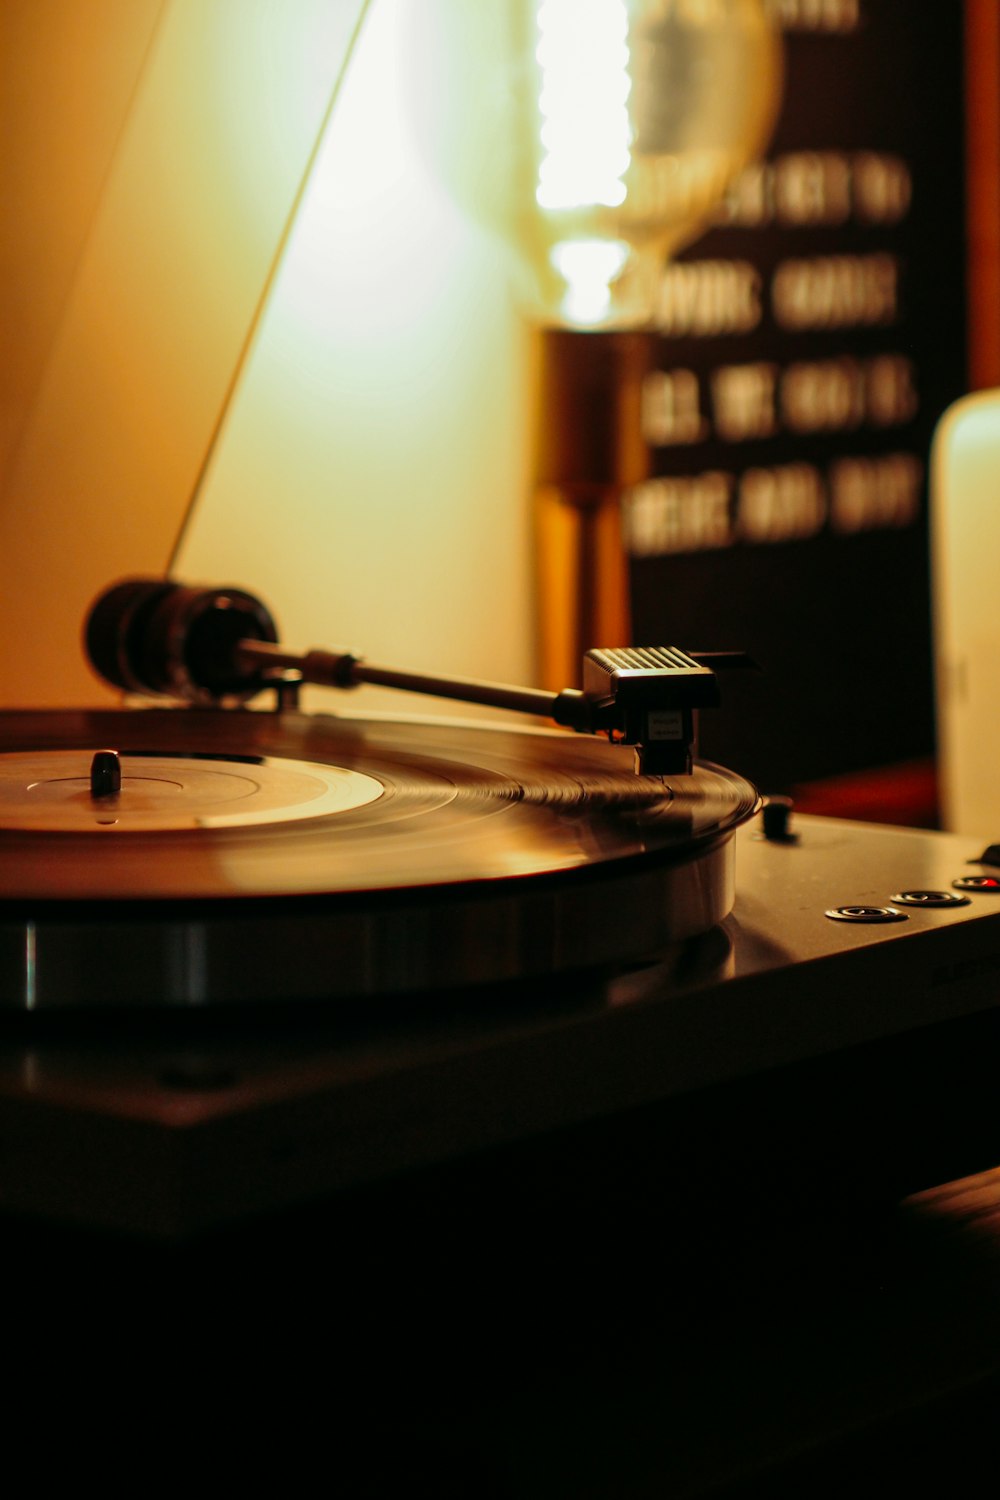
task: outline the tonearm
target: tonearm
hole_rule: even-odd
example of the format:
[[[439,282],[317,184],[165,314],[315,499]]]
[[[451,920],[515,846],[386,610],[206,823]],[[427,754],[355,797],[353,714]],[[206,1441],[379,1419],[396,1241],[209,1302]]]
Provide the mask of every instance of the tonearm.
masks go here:
[[[167,696],[187,702],[212,706],[244,701],[290,680],[342,689],[367,683],[545,717],[581,733],[606,734],[611,741],[635,747],[637,771],[650,776],[691,772],[699,709],[719,703],[716,669],[753,665],[744,653],[689,653],[673,647],[593,648],[583,658],[583,686],[556,692],[449,676],[429,675],[374,665],[355,652],[341,649],[312,649],[300,654],[280,645],[274,619],[260,600],[239,588],[192,587],[164,580],[126,579],[102,593],[91,608],[85,626],[86,651],[93,666],[111,684],[128,692]]]

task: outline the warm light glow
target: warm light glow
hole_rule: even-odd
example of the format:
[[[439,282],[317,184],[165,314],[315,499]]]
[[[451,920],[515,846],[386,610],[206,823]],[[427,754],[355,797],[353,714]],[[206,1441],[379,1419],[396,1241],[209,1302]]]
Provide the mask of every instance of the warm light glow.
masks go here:
[[[762,146],[774,115],[780,75],[779,41],[760,0],[695,0],[670,5],[660,0],[519,0],[526,8],[527,59],[509,64],[521,118],[521,154],[532,177],[523,176],[511,195],[531,193],[530,207],[514,208],[515,233],[535,271],[537,308],[547,318],[584,328],[642,325],[652,318],[657,283],[666,259],[704,226],[729,181]]]
[[[629,246],[621,241],[607,241],[596,239],[582,239],[558,242],[549,253],[553,267],[565,283],[567,288],[563,303],[563,312],[567,321],[585,327],[596,326],[605,319],[610,309],[613,283],[622,270],[629,256]]]
[[[359,18],[362,0],[302,0],[285,7],[234,0],[166,4],[140,0],[46,0],[46,4],[1,5],[4,60],[18,86],[4,91],[0,320],[4,335],[0,404],[0,451],[0,606],[7,623],[32,620],[0,664],[0,691],[7,706],[92,704],[101,692],[75,643],[87,606],[111,578],[163,570],[199,483],[335,84]]]
[[[434,117],[436,68],[494,50],[490,5],[454,0],[435,26],[429,0],[377,0],[370,8],[205,485],[176,563],[177,577],[242,579],[274,607],[283,640],[304,645],[346,639],[371,658],[414,669],[532,681],[532,620],[523,602],[530,588],[528,342],[511,303],[508,250],[442,187],[439,156],[470,152],[470,173],[492,158],[472,108],[462,129],[431,137],[426,116],[412,114],[414,99]],[[305,704],[321,712],[422,712],[391,690],[365,686],[356,696],[306,689]]]
[[[590,328],[651,325],[665,260],[705,228],[728,185],[765,144],[780,96],[781,40],[761,0],[423,0],[409,9],[404,95],[416,148],[465,214],[512,247],[519,303],[534,319]],[[627,246],[628,254],[596,288],[596,259],[589,248],[576,259],[565,247],[599,241]],[[589,292],[569,285],[560,267],[583,263]]]
[[[557,210],[599,205],[615,208],[625,200],[626,190],[622,180],[630,165],[632,133],[626,102],[631,88],[629,73],[628,18],[624,0],[543,0],[537,11],[538,46],[535,54],[540,70],[539,110],[541,118],[540,139],[544,152],[539,163],[536,201],[543,210]]]

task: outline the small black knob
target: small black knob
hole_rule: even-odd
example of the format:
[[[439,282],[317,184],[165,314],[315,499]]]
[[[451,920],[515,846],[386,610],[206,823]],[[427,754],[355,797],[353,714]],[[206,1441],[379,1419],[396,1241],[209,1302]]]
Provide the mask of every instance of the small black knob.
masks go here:
[[[92,798],[97,799],[113,797],[120,793],[122,778],[120,759],[118,752],[111,750],[100,750],[93,755],[90,771],[90,788]]]
[[[766,840],[778,842],[793,842],[796,837],[790,826],[790,822],[794,804],[791,798],[786,796],[774,796],[765,798],[762,809],[763,834]]]

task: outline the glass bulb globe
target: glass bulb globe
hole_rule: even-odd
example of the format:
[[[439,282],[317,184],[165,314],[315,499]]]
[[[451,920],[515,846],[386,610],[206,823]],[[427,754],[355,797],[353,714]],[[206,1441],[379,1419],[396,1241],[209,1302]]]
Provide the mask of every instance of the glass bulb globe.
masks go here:
[[[765,146],[776,113],[781,83],[781,42],[766,13],[765,0],[416,0],[411,51],[425,138],[464,208],[501,231],[518,249],[528,307],[544,322],[585,329],[639,327],[651,318],[659,274],[667,257],[704,228],[731,179]]]

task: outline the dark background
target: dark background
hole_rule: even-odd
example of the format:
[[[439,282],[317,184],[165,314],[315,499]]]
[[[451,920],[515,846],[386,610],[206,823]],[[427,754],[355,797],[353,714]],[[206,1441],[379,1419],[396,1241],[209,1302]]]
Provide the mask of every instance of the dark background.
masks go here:
[[[823,470],[836,458],[908,451],[927,464],[934,424],[966,385],[964,259],[962,6],[915,6],[907,0],[865,0],[859,30],[848,34],[787,32],[784,102],[768,158],[797,150],[893,152],[908,161],[913,181],[910,211],[897,225],[867,224],[850,219],[842,225],[712,229],[678,259],[746,259],[761,271],[764,314],[758,327],[743,336],[660,340],[659,366],[689,368],[698,374],[706,414],[710,372],[720,365],[768,359],[783,367],[792,361],[898,352],[915,362],[919,410],[907,425],[814,435],[784,433],[734,444],[710,436],[695,445],[654,450],[654,473],[685,474],[805,461]],[[701,754],[737,768],[768,791],[842,772],[930,755],[934,745],[926,496],[917,524],[904,528],[841,536],[826,530],[809,539],[631,559],[632,636],[636,642],[676,642],[691,650],[748,649],[765,674],[734,674],[723,681],[724,709],[702,717]],[[795,332],[780,328],[769,313],[772,269],[786,258],[886,252],[902,261],[900,317],[890,326]]]

